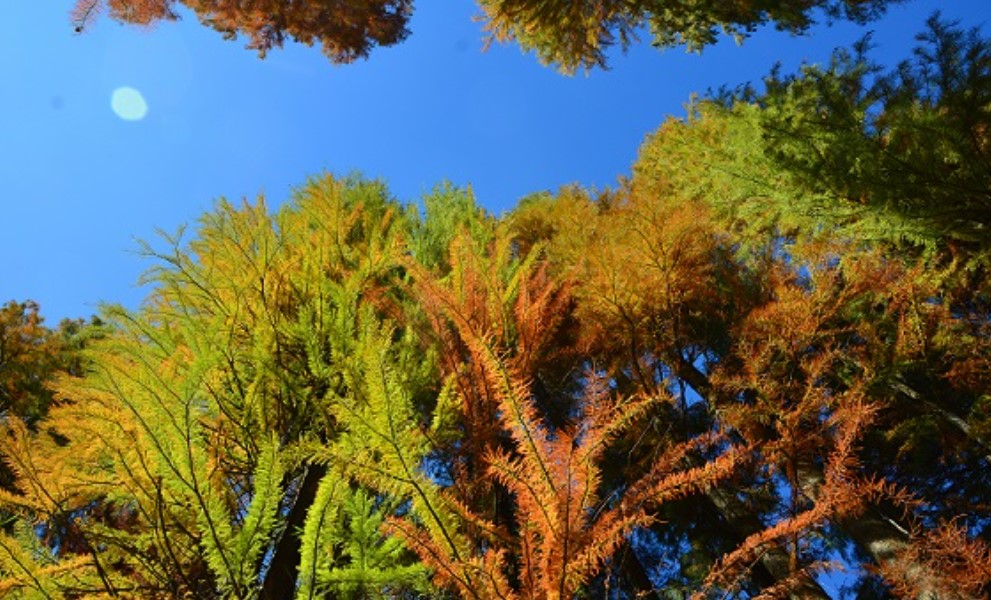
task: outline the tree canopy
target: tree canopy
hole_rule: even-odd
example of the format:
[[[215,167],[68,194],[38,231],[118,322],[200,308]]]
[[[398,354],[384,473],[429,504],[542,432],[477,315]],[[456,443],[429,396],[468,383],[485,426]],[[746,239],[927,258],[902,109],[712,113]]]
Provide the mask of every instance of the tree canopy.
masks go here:
[[[624,50],[648,27],[655,47],[683,46],[695,52],[716,42],[721,32],[741,40],[768,23],[795,34],[806,31],[817,19],[848,19],[862,23],[880,16],[888,6],[902,0],[766,0],[741,2],[656,0],[575,2],[568,0],[479,0],[485,30],[497,41],[516,41],[524,51],[534,51],[542,62],[556,65],[563,72],[572,73],[580,68],[605,67],[607,50],[617,46]],[[201,21],[231,39],[241,35],[248,37],[248,47],[263,55],[289,38],[310,45],[319,41],[330,60],[343,64],[367,56],[373,47],[392,45],[404,41],[413,7],[412,0],[385,0],[288,2],[273,0],[246,3],[232,0],[77,0],[71,18],[80,32],[104,9],[118,21],[143,25],[178,18],[177,3],[193,11]]]
[[[0,593],[16,598],[636,598],[980,598],[991,592],[991,294],[987,257],[985,168],[989,40],[934,18],[913,59],[890,74],[873,67],[865,52],[839,53],[829,66],[770,76],[763,91],[742,90],[701,100],[686,120],[669,120],[645,141],[630,179],[599,193],[576,187],[531,195],[504,217],[490,215],[463,189],[442,183],[415,205],[401,204],[379,180],[325,175],[311,180],[275,211],[264,200],[219,203],[190,229],[148,246],[150,295],[137,311],[108,306],[97,324],[74,327],[65,368],[51,367],[45,346],[52,337],[32,304],[9,303],[0,314],[3,409],[0,448],[9,471],[0,489]]]
[[[105,9],[113,19],[132,24],[148,25],[161,20],[175,20],[180,17],[175,5],[180,4],[193,11],[203,24],[211,27],[224,35],[225,39],[234,39],[241,35],[248,39],[247,47],[256,51],[263,57],[272,48],[281,47],[287,38],[309,45],[319,43],[329,59],[336,63],[347,63],[367,56],[373,47],[392,45],[402,41],[408,34],[407,24],[412,10],[412,0],[362,0],[358,1],[320,0],[301,2],[286,2],[282,0],[269,0],[246,3],[236,0],[77,0],[71,16],[77,31],[81,31]]]
[[[643,28],[649,30],[653,45],[662,48],[682,45],[691,51],[698,51],[716,42],[721,34],[728,34],[740,41],[762,26],[773,24],[776,28],[794,33],[806,32],[816,18],[847,19],[862,23],[880,16],[888,6],[899,0],[786,0],[731,2],[708,0],[688,2],[661,0],[572,2],[568,0],[478,0],[487,18],[485,26],[499,41],[516,41],[525,50],[534,51],[542,62],[556,65],[564,72],[573,72],[580,68],[602,67],[606,65],[606,52],[616,46],[624,49],[637,40]]]

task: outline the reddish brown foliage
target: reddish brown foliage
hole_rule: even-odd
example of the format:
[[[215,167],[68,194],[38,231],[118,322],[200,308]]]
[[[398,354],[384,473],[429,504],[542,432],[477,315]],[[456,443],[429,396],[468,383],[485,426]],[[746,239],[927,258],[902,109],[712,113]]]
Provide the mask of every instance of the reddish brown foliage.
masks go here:
[[[408,33],[406,27],[412,8],[411,0],[317,0],[305,2],[286,2],[282,0],[264,0],[248,3],[235,0],[78,0],[71,17],[78,31],[83,30],[105,7],[113,19],[141,25],[148,25],[161,20],[174,20],[180,17],[176,5],[181,4],[194,11],[200,20],[230,39],[242,34],[249,39],[248,48],[256,50],[263,56],[272,48],[281,47],[287,38],[309,45],[319,42],[325,54],[334,62],[347,63],[366,56],[375,45],[386,46],[402,41]]]

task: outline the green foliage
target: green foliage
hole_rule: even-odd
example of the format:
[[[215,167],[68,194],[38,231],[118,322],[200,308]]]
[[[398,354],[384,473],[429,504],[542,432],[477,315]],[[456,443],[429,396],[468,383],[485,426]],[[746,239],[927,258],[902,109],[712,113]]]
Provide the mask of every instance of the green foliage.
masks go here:
[[[697,103],[688,123],[668,123],[642,149],[639,170],[658,176],[679,194],[706,198],[737,226],[756,233],[770,229],[785,235],[837,234],[866,243],[889,243],[905,251],[922,251],[974,267],[988,262],[987,216],[989,107],[991,103],[991,47],[977,30],[964,31],[933,16],[912,58],[888,73],[869,59],[869,39],[850,50],[837,50],[828,66],[807,65],[796,75],[769,74],[761,93],[750,89]],[[657,163],[661,156],[678,160],[665,166]],[[699,172],[699,165],[714,173],[711,177]]]
[[[436,188],[429,194],[422,198],[423,208],[423,218],[417,221],[412,231],[409,247],[417,263],[431,269],[437,269],[446,274],[452,268],[449,252],[450,243],[463,229],[469,231],[469,237],[483,246],[491,240],[491,226],[490,219],[481,208],[477,206],[470,189],[460,190],[447,183]]]
[[[281,486],[284,472],[277,442],[273,440],[263,445],[259,453],[259,461],[253,474],[253,487],[251,500],[239,530],[226,543],[226,547],[210,548],[213,538],[204,536],[209,555],[218,555],[229,551],[232,570],[221,578],[221,586],[227,580],[236,580],[239,588],[250,589],[257,581],[257,566],[262,553],[266,548],[275,526],[282,491]]]
[[[829,19],[842,18],[863,22],[876,18],[893,2],[886,0],[830,0],[800,1],[788,0],[725,2],[705,0],[692,2],[599,0],[592,2],[517,0],[479,0],[487,19],[486,28],[498,40],[516,40],[524,50],[533,50],[542,62],[554,64],[565,72],[572,73],[578,69],[606,66],[606,51],[616,44],[624,50],[636,40],[641,29],[648,27],[656,47],[683,45],[694,52],[716,42],[721,34],[732,36],[740,41],[761,26],[772,23],[779,29],[797,33],[807,30],[813,23],[813,13],[818,10]]]
[[[69,562],[77,555],[137,581],[132,587],[144,594],[255,597],[262,586],[263,565],[281,558],[273,552],[300,464],[307,457],[293,446],[318,439],[330,444],[339,429],[327,400],[336,401],[351,383],[360,311],[370,320],[395,309],[397,298],[384,291],[390,279],[400,275],[398,234],[405,226],[405,212],[391,201],[381,184],[355,179],[340,181],[325,178],[302,190],[296,203],[271,216],[263,202],[237,207],[223,201],[202,219],[196,237],[185,246],[180,237],[168,239],[168,253],[149,252],[161,263],[146,276],[156,291],[136,314],[112,308],[107,314],[113,333],[86,350],[92,371],[63,379],[59,393],[73,400],[55,408],[44,434],[34,434],[12,421],[9,435],[18,441],[5,451],[19,478],[19,493],[0,498],[26,518],[50,523],[66,521],[77,541],[55,532],[48,539]],[[119,584],[110,581],[101,585],[109,593]]]
[[[421,564],[410,561],[410,554],[399,538],[383,535],[384,515],[394,512],[395,508],[384,504],[362,489],[352,490],[340,485],[336,477],[330,475],[322,484],[316,500],[309,513],[307,527],[303,535],[304,559],[300,563],[301,584],[296,597],[302,599],[329,597],[354,599],[363,598],[391,598],[405,590],[427,588],[427,572]]]

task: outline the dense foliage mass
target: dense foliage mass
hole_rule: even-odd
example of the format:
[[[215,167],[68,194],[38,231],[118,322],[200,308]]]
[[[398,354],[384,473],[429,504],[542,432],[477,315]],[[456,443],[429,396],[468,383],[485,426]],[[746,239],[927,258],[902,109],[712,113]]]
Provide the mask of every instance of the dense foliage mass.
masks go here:
[[[517,41],[524,50],[534,51],[542,62],[556,65],[563,71],[571,73],[580,68],[602,67],[606,65],[606,51],[615,46],[626,49],[645,28],[650,31],[653,45],[663,48],[682,45],[693,52],[717,42],[720,34],[728,34],[740,41],[762,26],[772,24],[779,29],[795,33],[806,31],[817,17],[831,19],[846,19],[861,23],[877,18],[889,6],[901,0],[753,0],[729,2],[721,0],[601,0],[578,2],[567,0],[478,0],[486,17],[486,28],[500,41]]]
[[[71,16],[77,31],[81,31],[104,10],[108,10],[111,17],[122,22],[146,25],[162,20],[178,20],[177,3],[195,12],[201,22],[222,33],[226,39],[234,39],[241,34],[249,39],[248,47],[263,56],[274,47],[281,47],[287,38],[309,45],[319,42],[328,58],[337,63],[347,63],[367,56],[373,47],[392,45],[402,41],[409,34],[406,26],[412,10],[412,0],[308,0],[304,2],[288,2],[284,0],[259,0],[248,2],[237,0],[77,0]]]
[[[0,594],[14,598],[749,598],[981,598],[991,592],[991,284],[988,269],[991,43],[934,20],[915,58],[886,75],[859,53],[838,53],[832,65],[769,77],[765,91],[743,90],[698,102],[689,119],[667,121],[644,145],[629,182],[598,195],[578,188],[533,195],[501,219],[483,212],[467,191],[444,185],[422,199],[422,210],[397,203],[379,181],[325,176],[309,182],[282,208],[221,202],[190,233],[167,240],[147,278],[153,290],[140,310],[107,309],[101,323],[72,325],[61,335],[43,328],[32,305],[9,304],[0,314],[3,454],[9,471],[0,488]]]
[[[478,0],[487,29],[495,40],[518,42],[523,50],[534,51],[542,62],[555,64],[564,72],[605,65],[605,51],[618,44],[625,50],[643,27],[649,27],[655,45],[665,47],[682,44],[692,51],[714,43],[722,31],[740,40],[761,26],[772,22],[777,28],[797,33],[807,30],[816,16],[864,22],[878,17],[887,6],[903,0],[769,0],[726,2],[722,0],[696,0],[687,3],[680,0],[601,0],[576,2],[571,0]],[[249,37],[248,47],[263,55],[289,38],[311,45],[320,41],[326,54],[333,62],[349,62],[366,56],[374,46],[389,46],[402,41],[408,33],[407,24],[413,9],[412,0],[311,0],[306,2],[215,0],[77,0],[71,16],[77,31],[81,31],[106,8],[112,18],[124,22],[146,25],[156,21],[178,19],[177,3],[191,9],[202,21],[232,39],[240,34]]]

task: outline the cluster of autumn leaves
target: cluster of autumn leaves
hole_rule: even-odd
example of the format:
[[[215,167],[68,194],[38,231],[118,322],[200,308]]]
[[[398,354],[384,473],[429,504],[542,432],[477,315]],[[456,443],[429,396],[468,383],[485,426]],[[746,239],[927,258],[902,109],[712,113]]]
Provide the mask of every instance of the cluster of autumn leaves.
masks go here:
[[[575,188],[533,195],[498,219],[478,207],[469,191],[442,184],[415,206],[401,204],[377,181],[326,176],[312,180],[274,212],[263,202],[219,203],[195,227],[148,249],[150,295],[138,311],[107,307],[99,320],[45,329],[34,305],[10,303],[0,311],[0,400],[4,469],[0,474],[0,596],[19,598],[377,598],[882,597],[977,598],[990,590],[991,291],[988,197],[991,48],[981,37],[933,21],[928,41],[935,49],[886,77],[852,54],[839,53],[830,66],[767,79],[766,90],[699,101],[685,121],[670,120],[645,142],[630,179],[603,193]]]

